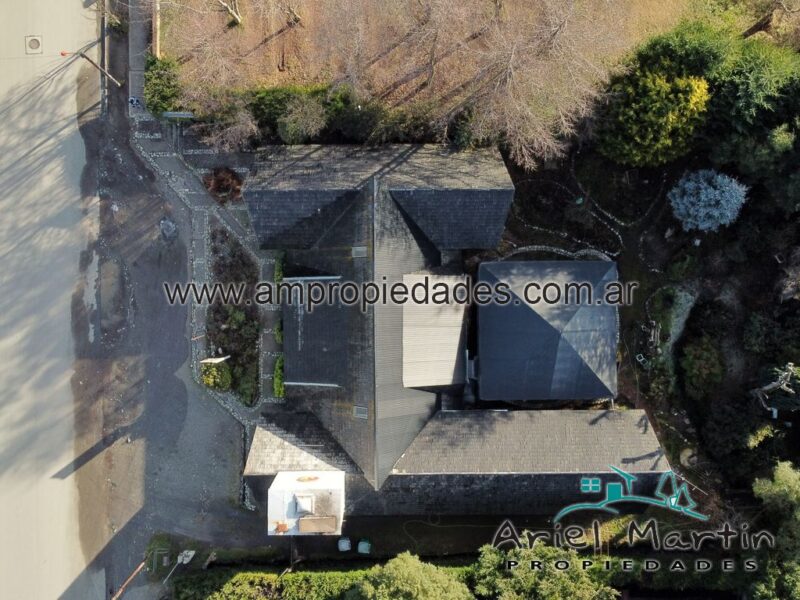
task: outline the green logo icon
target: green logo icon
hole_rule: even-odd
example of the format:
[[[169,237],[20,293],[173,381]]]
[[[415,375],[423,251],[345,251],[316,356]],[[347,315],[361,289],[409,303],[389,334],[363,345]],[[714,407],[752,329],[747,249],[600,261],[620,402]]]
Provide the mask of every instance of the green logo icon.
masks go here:
[[[686,482],[678,482],[677,476],[671,471],[666,472],[661,476],[653,497],[638,495],[633,492],[633,485],[637,477],[615,467],[609,466],[613,471],[622,478],[623,482],[610,482],[605,485],[605,498],[596,502],[585,502],[572,504],[562,509],[554,518],[554,522],[558,522],[565,516],[574,512],[590,510],[600,510],[619,515],[619,510],[613,506],[618,503],[629,502],[658,506],[674,512],[678,512],[690,518],[702,521],[707,521],[709,517],[694,510],[697,504],[691,497]],[[601,478],[585,477],[580,480],[580,491],[585,494],[600,493],[602,486]]]

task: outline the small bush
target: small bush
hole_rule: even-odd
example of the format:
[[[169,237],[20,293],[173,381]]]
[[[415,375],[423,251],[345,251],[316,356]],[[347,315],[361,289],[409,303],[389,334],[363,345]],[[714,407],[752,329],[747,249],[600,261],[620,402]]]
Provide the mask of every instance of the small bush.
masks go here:
[[[376,125],[369,138],[370,142],[379,144],[390,143],[422,143],[432,141],[433,137],[431,125],[431,115],[428,106],[418,104],[407,108],[398,108],[385,112],[382,118]]]
[[[283,354],[277,357],[274,367],[273,380],[273,395],[277,398],[283,398],[285,393],[284,378],[284,359]]]
[[[721,353],[712,340],[708,335],[704,335],[698,339],[693,341],[686,345],[680,363],[684,376],[684,383],[687,395],[694,400],[704,399],[711,392],[722,383],[724,375],[724,365]]]
[[[146,59],[144,78],[144,101],[148,110],[159,117],[164,112],[178,110],[180,106],[179,98],[181,93],[178,77],[178,64],[174,59],[164,57],[159,59],[149,54]]]
[[[605,583],[594,572],[577,568],[559,570],[554,565],[561,560],[566,561],[573,566],[580,562],[579,555],[573,550],[559,549],[537,543],[530,547],[521,547],[505,552],[489,546],[483,547],[475,566],[475,594],[482,598],[510,598],[517,599],[528,598],[540,600],[612,600],[620,594]],[[522,568],[510,570],[504,567],[505,561],[509,559],[516,560],[520,566],[530,564],[532,560],[538,560],[543,566],[542,570]]]
[[[200,573],[175,577],[173,596],[175,600],[253,600],[278,597],[279,579],[277,574],[257,571],[236,571],[232,569],[214,569]]]
[[[379,124],[385,117],[386,111],[382,104],[376,101],[366,101],[360,104],[356,101],[352,104],[343,105],[337,114],[333,115],[332,120],[329,125],[332,134],[347,142],[364,143],[370,140]]]
[[[225,362],[214,364],[201,364],[201,379],[204,385],[210,388],[221,391],[226,391],[231,388],[232,380],[232,375],[230,366]]]
[[[795,115],[783,114],[781,110],[788,87],[800,77],[800,58],[790,50],[761,39],[749,39],[739,42],[739,49],[719,75],[719,80],[713,103],[714,114],[728,128],[741,132],[750,131],[754,128],[770,128]]]
[[[711,157],[715,164],[722,165],[732,164],[744,176],[756,181],[778,176],[792,160],[791,152],[795,143],[796,133],[788,124],[783,124],[768,131],[761,135],[734,133],[712,148]]]
[[[685,231],[697,230],[702,231],[717,231],[719,227],[729,225],[735,221],[746,199],[747,187],[730,177],[711,170],[701,170],[686,174],[668,194],[674,215],[681,223]]]
[[[653,166],[663,164],[686,154],[691,148],[697,127],[704,123],[709,97],[708,84],[705,79],[697,77],[673,77],[659,73],[636,71],[617,80],[611,87],[611,100],[600,129],[599,150],[614,161],[633,166]]]
[[[364,578],[366,572],[362,570],[352,571],[306,572],[295,572],[286,574],[281,580],[281,600],[340,600],[344,598],[347,591]]]
[[[223,205],[229,200],[235,201],[241,199],[241,191],[243,183],[241,176],[231,168],[225,167],[215,167],[210,174],[206,175],[203,180],[204,185],[215,198]]]
[[[299,144],[306,143],[319,135],[326,125],[326,113],[321,101],[313,96],[305,95],[292,98],[287,104],[285,113],[277,120],[277,127],[278,135],[285,144]]]
[[[260,127],[273,135],[278,134],[279,120],[287,114],[290,104],[295,100],[302,97],[320,99],[324,98],[329,86],[321,85],[299,86],[293,85],[291,86],[280,86],[256,90],[252,95],[249,106]]]
[[[701,22],[685,22],[670,32],[654,37],[637,50],[634,60],[636,67],[675,77],[685,77],[689,76],[709,78],[713,78],[727,61],[735,45],[737,40],[729,33]]]
[[[257,398],[259,386],[259,369],[256,362],[250,362],[245,365],[237,365],[232,371],[234,382],[234,389],[239,395],[244,403],[249,406],[252,406]]]

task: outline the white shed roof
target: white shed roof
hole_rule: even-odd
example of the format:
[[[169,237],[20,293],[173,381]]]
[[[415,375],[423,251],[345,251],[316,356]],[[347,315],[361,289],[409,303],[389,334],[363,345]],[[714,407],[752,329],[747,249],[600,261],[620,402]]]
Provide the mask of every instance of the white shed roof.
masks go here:
[[[269,489],[267,507],[268,535],[340,535],[344,514],[345,492],[345,473],[341,471],[285,471],[277,474]]]

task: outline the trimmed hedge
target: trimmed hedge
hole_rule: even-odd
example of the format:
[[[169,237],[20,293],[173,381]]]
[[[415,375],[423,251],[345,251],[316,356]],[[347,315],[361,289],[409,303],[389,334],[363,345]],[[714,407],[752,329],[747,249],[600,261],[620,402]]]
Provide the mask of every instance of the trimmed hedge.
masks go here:
[[[366,570],[313,572],[296,572],[288,573],[281,577],[276,573],[260,570],[239,571],[227,569],[213,569],[205,572],[182,576],[175,579],[173,597],[177,600],[253,600],[274,597],[284,600],[341,600],[347,591],[366,576]]]
[[[181,107],[179,99],[181,91],[178,79],[178,63],[173,59],[165,57],[159,59],[149,53],[146,58],[144,77],[144,100],[146,108],[156,116],[160,116],[163,112],[177,110]]]
[[[366,577],[369,571],[365,569],[360,569],[337,571],[313,571],[291,572],[280,577],[278,573],[262,569],[258,570],[243,570],[227,568],[213,568],[206,571],[179,576],[174,579],[173,598],[177,600],[248,600],[275,597],[284,600],[343,600],[347,592]],[[472,566],[442,566],[438,568],[469,586],[473,571]]]
[[[284,381],[284,356],[282,355],[277,357],[274,367],[273,380],[273,393],[276,398],[280,398],[284,397],[285,390]]]

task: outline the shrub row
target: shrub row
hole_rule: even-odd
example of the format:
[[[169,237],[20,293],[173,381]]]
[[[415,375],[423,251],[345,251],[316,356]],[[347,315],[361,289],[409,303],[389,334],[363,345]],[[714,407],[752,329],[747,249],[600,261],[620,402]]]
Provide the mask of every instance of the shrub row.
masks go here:
[[[283,398],[285,393],[284,376],[284,355],[279,355],[275,362],[273,376],[273,395],[277,398]]]
[[[209,125],[215,124],[221,128],[233,127],[235,107],[241,107],[250,115],[260,131],[262,139],[289,144],[300,144],[313,142],[332,143],[419,143],[437,141],[432,106],[422,102],[402,107],[390,107],[379,101],[360,98],[351,87],[346,85],[313,84],[309,85],[287,85],[245,90],[217,90],[209,95],[214,99],[205,106],[193,106],[194,112]],[[175,59],[147,56],[145,76],[145,104],[156,116],[164,112],[183,108],[178,73],[179,65]],[[464,149],[478,143],[470,133],[469,110],[455,114],[447,128],[451,142]]]

